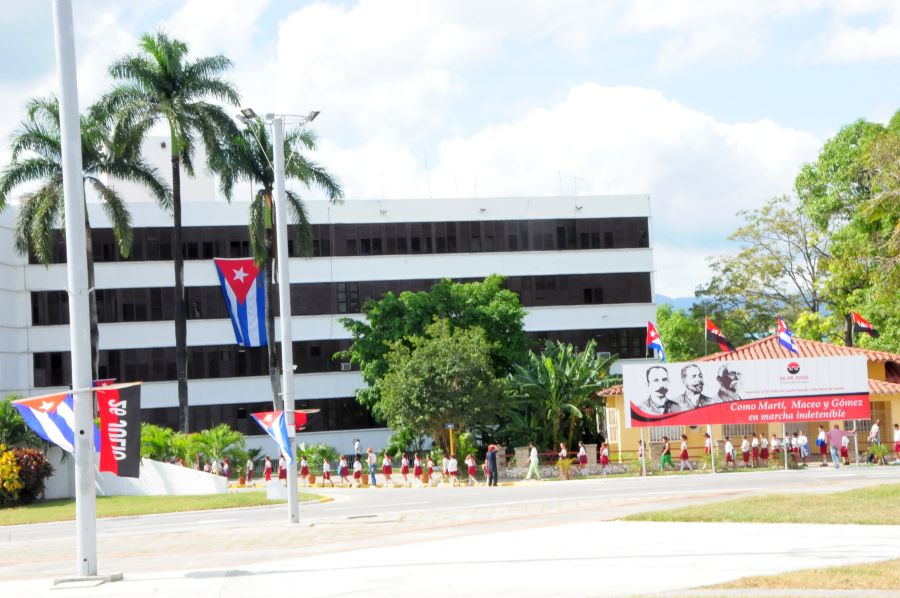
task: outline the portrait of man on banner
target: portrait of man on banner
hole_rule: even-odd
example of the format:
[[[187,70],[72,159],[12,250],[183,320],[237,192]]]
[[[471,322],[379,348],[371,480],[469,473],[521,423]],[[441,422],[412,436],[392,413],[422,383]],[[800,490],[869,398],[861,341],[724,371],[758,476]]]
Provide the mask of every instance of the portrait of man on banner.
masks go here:
[[[695,364],[689,364],[681,368],[681,380],[684,392],[674,398],[678,411],[687,411],[713,404],[719,402],[718,399],[703,394],[704,384],[703,374],[699,366]]]
[[[742,373],[736,369],[733,365],[725,363],[718,368],[717,379],[720,385],[718,392],[718,399],[722,402],[740,401],[742,398],[739,393],[739,388],[741,381]]]
[[[654,415],[661,414],[668,414],[678,411],[678,404],[668,398],[669,386],[669,376],[668,371],[664,366],[654,365],[646,369],[646,376],[648,391],[648,396],[639,406],[645,413]]]

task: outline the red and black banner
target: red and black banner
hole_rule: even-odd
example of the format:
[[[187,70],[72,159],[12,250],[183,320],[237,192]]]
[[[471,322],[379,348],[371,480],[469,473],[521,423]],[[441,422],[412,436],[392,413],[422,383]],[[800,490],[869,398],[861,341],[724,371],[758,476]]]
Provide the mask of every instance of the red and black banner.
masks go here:
[[[713,322],[710,318],[706,318],[706,339],[713,342],[717,343],[723,352],[730,352],[735,350],[734,345],[730,342]]]
[[[139,477],[140,467],[141,422],[140,383],[111,385],[97,388],[96,392],[100,421],[100,454],[99,471],[112,473],[120,477]]]
[[[881,335],[875,327],[856,312],[851,310],[851,315],[853,326],[853,331],[857,333],[861,332],[869,334],[872,338],[877,338]]]

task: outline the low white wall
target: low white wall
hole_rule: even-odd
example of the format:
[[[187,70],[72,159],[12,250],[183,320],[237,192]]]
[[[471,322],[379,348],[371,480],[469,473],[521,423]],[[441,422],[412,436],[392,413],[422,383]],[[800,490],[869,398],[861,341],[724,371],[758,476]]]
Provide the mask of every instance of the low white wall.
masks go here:
[[[188,495],[221,494],[227,493],[227,479],[223,477],[176,465],[163,463],[147,459],[142,459],[139,478],[131,478],[119,477],[106,472],[97,472],[96,477],[97,495],[113,496],[118,495]]]
[[[69,498],[74,497],[75,491],[74,464],[74,456],[66,453],[58,447],[53,446],[45,453],[48,460],[52,466],[54,471],[53,475],[45,481],[45,491],[44,495],[46,499],[52,499]]]
[[[332,446],[340,453],[353,454],[353,440],[359,437],[362,453],[370,446],[376,451],[383,449],[387,444],[392,431],[386,428],[376,428],[339,431],[313,432],[299,432],[296,440],[309,446],[320,443]],[[246,446],[250,448],[261,447],[264,455],[268,455],[277,461],[278,449],[274,441],[268,435],[246,436]]]

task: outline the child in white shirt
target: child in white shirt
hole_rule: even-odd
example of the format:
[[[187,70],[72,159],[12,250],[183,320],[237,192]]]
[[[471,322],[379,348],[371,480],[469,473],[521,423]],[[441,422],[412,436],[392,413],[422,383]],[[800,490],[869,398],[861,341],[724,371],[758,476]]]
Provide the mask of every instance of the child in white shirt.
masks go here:
[[[451,487],[459,485],[458,474],[458,462],[455,455],[451,455],[451,456],[447,464],[447,471],[449,475]]]
[[[732,468],[736,467],[734,456],[734,446],[727,435],[725,438],[725,468],[727,469],[729,463],[731,463]]]

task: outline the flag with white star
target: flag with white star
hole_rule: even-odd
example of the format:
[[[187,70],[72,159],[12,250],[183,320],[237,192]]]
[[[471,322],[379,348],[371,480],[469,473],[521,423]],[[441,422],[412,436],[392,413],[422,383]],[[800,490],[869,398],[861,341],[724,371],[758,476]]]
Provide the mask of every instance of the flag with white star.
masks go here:
[[[74,453],[74,406],[72,394],[68,392],[58,393],[13,401],[13,404],[29,427],[43,439],[60,447],[70,453]],[[100,440],[99,430],[95,424],[93,430],[95,451],[99,450]]]
[[[239,258],[235,259],[215,258],[214,261],[229,315],[231,320],[237,344],[247,347],[267,346],[265,311],[265,297],[264,270],[259,269],[251,258]]]

